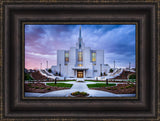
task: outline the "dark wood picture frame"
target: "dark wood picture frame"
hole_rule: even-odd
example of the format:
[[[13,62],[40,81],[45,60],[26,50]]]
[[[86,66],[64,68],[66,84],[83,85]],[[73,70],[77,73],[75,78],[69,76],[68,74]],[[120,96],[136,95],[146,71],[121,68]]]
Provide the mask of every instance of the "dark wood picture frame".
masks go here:
[[[2,2],[3,17],[2,22],[3,22],[2,37],[2,54],[3,60],[1,85],[2,83],[1,94],[2,100],[1,107],[2,119],[20,119],[22,120],[27,119],[29,120],[34,119],[38,120],[45,119],[58,120],[56,119],[83,120],[93,120],[116,119],[152,119],[157,120],[159,116],[158,107],[158,43],[158,35],[157,18],[158,2],[97,2],[55,2],[51,3],[43,2]],[[40,98],[26,99],[22,98],[22,85],[23,75],[22,71],[24,68],[24,44],[22,40],[23,38],[22,34],[23,22],[63,22],[61,23],[70,22],[106,22],[110,23],[119,22],[136,22],[138,25],[138,36],[136,46],[136,72],[138,76],[138,95],[137,99],[122,99],[124,98],[115,99],[105,98],[101,99],[97,98],[91,99],[77,99],[73,98],[69,99],[53,98],[55,99],[47,98]]]

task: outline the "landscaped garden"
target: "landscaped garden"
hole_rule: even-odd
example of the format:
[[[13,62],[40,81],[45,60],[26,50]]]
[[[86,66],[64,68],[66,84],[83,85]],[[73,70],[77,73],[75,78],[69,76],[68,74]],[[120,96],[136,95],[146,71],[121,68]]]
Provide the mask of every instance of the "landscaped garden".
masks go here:
[[[27,83],[29,84],[25,84],[24,87],[24,91],[27,92],[42,93],[46,93],[47,92],[60,90],[67,89],[71,89],[69,88],[73,85],[72,84],[58,83],[57,84],[51,83],[47,83],[47,85],[46,85],[43,83]]]
[[[136,92],[136,85],[131,83],[132,84],[127,83],[129,84],[117,84],[117,86],[107,87],[103,87],[97,88],[98,87],[93,87],[90,89],[105,91],[117,94],[135,94]]]

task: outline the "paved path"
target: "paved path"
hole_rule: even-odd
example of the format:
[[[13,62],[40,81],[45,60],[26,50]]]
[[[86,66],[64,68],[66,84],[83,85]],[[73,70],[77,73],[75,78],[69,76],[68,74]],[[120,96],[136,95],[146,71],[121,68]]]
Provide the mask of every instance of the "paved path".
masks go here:
[[[33,93],[25,92],[25,96],[28,97],[69,97],[72,92],[78,91],[82,92],[83,91],[88,93],[89,95],[89,97],[134,97],[137,95],[135,94],[116,94],[104,91],[96,90],[92,90],[88,88],[87,84],[103,83],[106,83],[104,82],[91,82],[87,81],[83,82],[69,81],[71,82],[57,82],[60,83],[66,83],[73,84],[73,86],[69,89],[54,91],[46,93]],[[46,84],[48,82],[42,82]]]

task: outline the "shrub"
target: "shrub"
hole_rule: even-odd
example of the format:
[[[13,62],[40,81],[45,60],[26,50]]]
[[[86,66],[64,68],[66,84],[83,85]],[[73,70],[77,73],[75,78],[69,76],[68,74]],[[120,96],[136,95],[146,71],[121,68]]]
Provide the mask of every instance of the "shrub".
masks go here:
[[[124,89],[124,87],[119,88],[122,89]]]
[[[88,94],[85,92],[81,92],[81,94],[85,96],[86,95]]]
[[[79,93],[81,92],[77,91],[72,94],[76,95],[81,94]]]
[[[129,79],[136,79],[136,75],[134,74],[133,74],[129,76]]]
[[[111,88],[106,88],[109,90],[111,90]]]
[[[47,90],[52,90],[49,88],[47,88]]]
[[[42,89],[44,89],[44,87],[39,88]]]
[[[115,90],[117,90],[117,88],[112,88]]]
[[[100,77],[101,76],[103,75],[101,71]]]
[[[134,84],[130,84],[131,87],[134,87]]]
[[[35,87],[35,89],[39,89],[39,87]]]
[[[50,69],[48,69],[48,72],[51,73],[53,71]]]
[[[70,94],[75,95],[80,95],[84,96],[89,95],[85,92],[81,92],[77,91]]]
[[[110,69],[111,74],[113,71],[113,69]]]
[[[127,89],[131,87],[129,86],[124,87],[127,88]]]
[[[24,73],[24,80],[33,80],[29,73]]]
[[[59,75],[57,71],[55,74],[57,77]]]
[[[30,82],[28,85],[29,86],[31,86]]]

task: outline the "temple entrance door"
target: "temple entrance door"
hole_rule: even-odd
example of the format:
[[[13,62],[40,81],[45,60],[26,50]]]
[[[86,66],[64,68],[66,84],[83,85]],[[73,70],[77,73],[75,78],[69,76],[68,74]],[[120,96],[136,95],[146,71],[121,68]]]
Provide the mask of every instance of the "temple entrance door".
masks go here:
[[[77,78],[83,78],[83,71],[81,70],[77,70]]]

